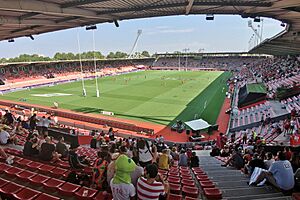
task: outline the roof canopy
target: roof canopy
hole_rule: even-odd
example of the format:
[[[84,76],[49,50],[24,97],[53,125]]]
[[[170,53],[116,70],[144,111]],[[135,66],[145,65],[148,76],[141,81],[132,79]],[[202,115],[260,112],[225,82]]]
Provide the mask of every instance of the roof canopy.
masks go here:
[[[290,24],[290,33],[298,35],[300,28],[300,0],[128,0],[124,1],[118,0],[0,0],[0,40],[5,40],[18,37],[27,36],[76,27],[89,25],[108,22],[112,23],[121,20],[162,16],[178,15],[199,14],[238,14],[244,17],[252,17],[261,16],[274,18]],[[287,39],[294,39],[290,37]]]

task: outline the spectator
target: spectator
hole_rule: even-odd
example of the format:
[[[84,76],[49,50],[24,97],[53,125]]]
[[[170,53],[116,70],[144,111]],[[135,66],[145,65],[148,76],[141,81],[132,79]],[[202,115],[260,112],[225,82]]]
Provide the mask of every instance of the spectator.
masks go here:
[[[242,156],[242,149],[239,147],[237,151],[234,151],[234,152],[230,158],[229,158],[225,164],[224,164],[220,166],[227,167],[228,165],[233,167],[239,170],[244,167],[244,160]]]
[[[288,146],[287,145],[284,149],[284,153],[286,158],[286,160],[290,161],[292,157],[292,153],[293,154]]]
[[[50,117],[50,116],[46,118],[45,117],[44,115],[43,119],[44,117],[42,125],[42,134],[47,134],[48,136],[48,129],[50,125],[52,122],[51,118]]]
[[[6,161],[7,164],[13,164],[13,162],[14,156],[8,156],[2,148],[0,146],[0,157],[3,157]]]
[[[255,168],[256,167],[260,168],[265,169],[264,161],[261,159],[259,157],[258,153],[254,153],[252,160],[246,165],[247,170],[249,174],[253,174],[252,173]]]
[[[29,136],[26,141],[24,145],[23,151],[23,155],[32,157],[37,156],[39,155],[39,151],[37,134],[32,134],[31,138],[30,136]]]
[[[17,140],[18,142],[16,135],[10,134],[9,135],[8,130],[12,130],[11,129],[9,126],[5,125],[0,129],[1,130],[0,133],[0,144],[4,145],[7,144],[14,143],[12,144],[17,144]]]
[[[62,158],[67,158],[68,154],[69,151],[67,146],[64,141],[64,137],[62,136],[61,135],[58,139],[58,143],[56,145],[56,152],[61,155]]]
[[[271,165],[268,171],[262,171],[259,175],[256,181],[250,185],[256,185],[265,179],[274,186],[279,189],[286,191],[288,191],[294,188],[294,183],[295,185],[294,179],[294,175],[293,170],[291,164],[288,160],[286,160],[284,153],[280,151],[277,155],[278,159],[272,164]]]
[[[169,170],[169,166],[171,162],[171,160],[168,154],[168,149],[165,149],[161,152],[163,153],[159,156],[159,160],[158,165],[159,169],[165,170]]]
[[[45,139],[46,142],[41,145],[41,148],[39,158],[44,161],[52,161],[54,162],[58,160],[62,156],[56,152],[55,151],[55,146],[52,142],[51,138],[48,135]]]
[[[107,181],[109,185],[110,183],[110,182],[112,179],[115,173],[115,162],[119,156],[121,154],[117,153],[113,153],[115,154],[112,154],[111,158],[111,162],[109,164],[107,168]]]
[[[136,193],[134,185],[131,182],[131,173],[135,170],[136,166],[136,165],[133,160],[129,158],[125,155],[120,155],[116,161],[115,162],[115,174],[113,178],[110,183],[111,188],[113,197],[114,200],[130,200],[135,198]]]
[[[179,156],[179,160],[178,164],[179,166],[183,166],[187,167],[188,165],[188,158],[186,154],[184,149],[181,149]]]
[[[7,109],[6,108],[5,113],[3,117],[3,123],[7,125],[9,125],[13,124],[13,123],[15,119],[15,118],[11,112],[9,112],[11,111]]]
[[[139,163],[141,167],[143,167],[147,166],[147,165],[152,163],[153,156],[151,150],[147,141],[143,139],[141,139],[141,141],[140,139],[138,143],[138,147]]]
[[[100,152],[99,150],[98,154],[98,158],[95,162],[93,169],[93,182],[98,190],[106,190],[108,189],[107,174],[107,170],[109,162],[105,159],[108,157],[108,152]]]
[[[71,168],[74,169],[82,169],[86,167],[88,166],[82,162],[84,162],[84,161],[82,157],[79,157],[77,153],[76,154],[77,149],[79,146],[79,145],[75,143],[71,143],[71,145],[69,151],[69,163]]]
[[[191,156],[190,166],[191,168],[195,167],[199,167],[199,159],[197,155],[196,157],[196,152],[192,152],[192,158]]]
[[[265,167],[265,169],[269,169],[270,167],[275,161],[271,152],[268,152],[267,155],[267,160],[264,161]]]
[[[32,131],[36,129],[38,120],[36,114],[35,113],[30,117],[29,122],[29,126],[31,131],[34,132]]]
[[[134,186],[136,189],[137,185],[137,182],[140,177],[144,175],[144,168],[140,167],[141,166],[136,166],[135,170],[131,173],[131,182]]]
[[[160,196],[166,196],[168,192],[169,188],[168,184],[164,179],[166,178],[162,177],[164,176],[158,175],[158,169],[156,165],[154,164],[150,164],[146,166],[145,171],[145,179],[144,177],[140,177],[137,184],[137,189],[138,199],[145,199],[158,200]]]

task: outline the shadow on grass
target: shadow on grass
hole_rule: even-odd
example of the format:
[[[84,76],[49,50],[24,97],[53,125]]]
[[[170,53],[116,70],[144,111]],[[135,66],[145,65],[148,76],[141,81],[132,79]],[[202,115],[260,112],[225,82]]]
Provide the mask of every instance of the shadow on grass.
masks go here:
[[[196,118],[202,118],[212,124],[216,122],[220,109],[224,101],[225,96],[222,92],[223,87],[224,87],[227,80],[230,76],[230,72],[225,72],[216,79],[191,101],[187,104],[185,109],[173,120],[167,125],[170,126],[178,120],[181,120],[185,122],[188,121],[193,120],[195,115],[197,114],[199,116]],[[205,103],[206,107],[204,108]]]

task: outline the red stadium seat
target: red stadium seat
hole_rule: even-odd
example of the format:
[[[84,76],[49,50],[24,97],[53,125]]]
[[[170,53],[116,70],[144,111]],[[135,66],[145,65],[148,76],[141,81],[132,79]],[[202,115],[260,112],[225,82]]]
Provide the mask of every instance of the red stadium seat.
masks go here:
[[[201,188],[204,188],[202,189],[207,188],[214,188],[215,186],[213,182],[211,181],[200,181],[200,184]]]
[[[168,200],[182,200],[182,198],[183,200],[182,195],[174,194],[169,194],[169,196]]]
[[[181,174],[182,179],[186,179],[189,180],[193,179],[191,175],[182,174],[182,176]]]
[[[36,176],[28,178],[28,180],[29,180],[31,184],[36,185],[41,185],[46,182],[46,181],[50,179],[49,177],[39,174],[36,175]]]
[[[58,178],[59,178],[65,174],[68,170],[58,167],[55,168],[50,171],[52,172],[50,172],[53,177]]]
[[[29,164],[33,162],[34,161],[31,161],[27,159],[22,159],[15,161],[16,164],[21,167],[26,166],[28,165],[26,164]]]
[[[202,171],[194,171],[194,174],[197,175],[206,175],[206,173]]]
[[[168,182],[172,183],[179,184],[181,180],[180,178],[171,177],[169,176],[167,180],[168,180]]]
[[[222,192],[217,188],[204,188],[204,195],[209,199],[214,199],[214,200],[218,199],[222,199]]]
[[[198,175],[196,176],[198,181],[208,181],[209,179],[207,175]]]
[[[81,200],[92,200],[95,195],[96,197],[96,194],[98,191],[94,189],[91,189],[86,187],[82,187],[76,192],[75,193],[76,199]]]
[[[70,183],[67,182],[65,183],[60,187],[58,188],[60,193],[61,194],[65,196],[73,196],[75,193],[80,187],[81,186]]]
[[[17,175],[15,174],[17,174],[24,171],[25,170],[16,167],[12,167],[8,169],[7,169],[3,172],[7,173],[5,174],[12,177]]]
[[[199,198],[195,198],[187,196],[186,195],[185,200],[202,200]]]
[[[108,200],[112,200],[112,195],[108,193],[100,192],[92,199],[95,200],[105,200],[103,199]]]
[[[162,175],[167,175],[168,173],[168,171],[159,169],[158,172]]]
[[[171,193],[178,194],[182,193],[181,192],[181,185],[179,184],[169,183],[169,185]]]
[[[43,182],[43,186],[46,190],[49,189],[47,190],[52,190],[52,191],[56,190],[62,186],[62,185],[66,182],[58,179],[52,178],[48,179],[47,181]]]
[[[36,173],[25,170],[21,172],[16,174],[16,177],[24,181],[27,181],[28,179],[33,177],[37,175]]]
[[[194,187],[195,185],[195,181],[191,179],[190,180],[184,179],[183,179],[181,183],[183,184],[181,185]]]
[[[42,165],[38,167],[38,169],[41,173],[46,175],[50,174],[51,171],[55,169],[55,167],[50,165]]]
[[[199,196],[199,192],[198,188],[195,187],[183,186],[182,189],[183,194],[186,196],[197,198]]]
[[[0,172],[4,172],[4,171],[9,169],[13,166],[8,165],[4,163],[0,163]]]
[[[4,187],[5,185],[9,183],[10,182],[4,179],[0,178],[0,188]]]
[[[13,194],[14,199],[21,200],[32,200],[36,198],[37,196],[41,194],[41,192],[28,188],[25,188],[23,189],[17,193],[15,194]]]
[[[32,171],[39,170],[37,169],[43,165],[43,164],[36,162],[31,162],[27,164],[26,163],[26,168],[27,166],[30,170],[34,170]]]
[[[1,194],[5,197],[9,198],[10,199],[12,198],[13,194],[15,194],[22,190],[24,187],[15,183],[11,182],[5,185],[5,186],[0,188],[0,194]]]
[[[60,198],[46,194],[47,193],[42,193],[42,194],[38,196],[35,200],[60,200]]]
[[[173,173],[169,172],[168,175],[169,177],[173,177],[178,178],[180,177],[180,174],[178,173]]]
[[[180,166],[180,168],[179,166],[180,170],[189,170],[189,167]]]
[[[59,166],[63,168],[70,168],[70,166],[68,162],[61,161],[63,162],[59,162],[58,165]]]

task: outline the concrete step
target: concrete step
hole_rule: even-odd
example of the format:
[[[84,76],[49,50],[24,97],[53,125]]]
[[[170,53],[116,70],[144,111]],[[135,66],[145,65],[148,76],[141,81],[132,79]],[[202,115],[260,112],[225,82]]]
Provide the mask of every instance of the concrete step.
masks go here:
[[[223,196],[224,198],[227,197],[246,196],[257,195],[263,194],[280,193],[273,188],[274,187],[268,186],[264,186],[262,187],[254,187],[242,188],[226,189],[222,190]]]
[[[249,188],[249,185],[247,184],[248,180],[240,180],[236,181],[218,181],[214,182],[216,186],[217,187],[221,189],[225,189],[240,188]]]
[[[244,196],[227,197],[222,198],[228,200],[256,200],[260,199],[269,200],[284,199],[286,199],[286,197],[284,197],[282,193],[272,193],[270,194],[256,194]]]
[[[245,176],[241,175],[231,176],[233,175],[225,175],[226,173],[225,174],[224,172],[224,176],[213,176],[209,177],[211,180],[215,182],[215,181],[217,182],[221,181],[225,181],[240,180],[245,180],[249,181],[249,178]]]

